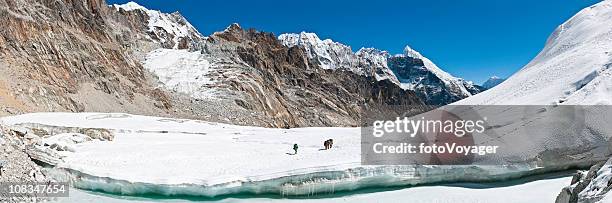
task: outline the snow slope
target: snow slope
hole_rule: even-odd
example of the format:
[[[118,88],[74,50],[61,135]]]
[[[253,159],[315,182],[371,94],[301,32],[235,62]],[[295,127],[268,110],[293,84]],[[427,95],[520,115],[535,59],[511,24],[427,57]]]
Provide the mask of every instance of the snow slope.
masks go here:
[[[177,12],[173,13],[165,13],[155,10],[150,10],[134,2],[129,2],[121,5],[115,4],[112,5],[113,8],[130,12],[135,11],[141,11],[148,16],[148,28],[147,32],[152,40],[159,41],[163,48],[156,49],[146,54],[145,59],[142,61],[144,68],[154,74],[158,78],[160,83],[169,90],[185,94],[197,99],[209,98],[213,91],[205,86],[213,84],[213,79],[207,75],[212,68],[211,63],[201,52],[196,49],[200,42],[206,38],[181,15]]]
[[[553,105],[548,107],[572,105],[612,105],[612,0],[605,0],[582,10],[557,28],[548,39],[542,51],[528,64],[501,84],[485,92],[455,103],[457,105]],[[609,143],[612,132],[592,130],[608,126],[610,121],[609,112],[605,111],[608,115],[601,117],[587,120],[600,123],[598,124],[586,124],[583,131],[561,136],[552,133],[531,139],[546,139],[558,146],[564,145],[569,146],[564,151],[573,151],[584,149],[584,146],[579,146],[562,140],[589,137],[582,143],[588,146],[586,153],[599,154],[609,157],[610,145],[601,143]],[[605,194],[608,183],[612,176],[610,172],[610,164],[609,162],[597,172],[597,176],[583,191],[578,194],[578,198],[586,200],[604,198],[602,202],[612,201],[609,194]],[[582,120],[574,120],[572,125],[579,125],[583,124]],[[550,115],[542,119],[551,119]]]
[[[509,78],[503,83],[485,92],[456,103],[459,104],[509,104],[513,105],[526,104],[578,104],[582,105],[605,104],[612,104],[612,1],[606,0],[582,10],[566,22],[559,26],[548,39],[544,48],[530,63]]]

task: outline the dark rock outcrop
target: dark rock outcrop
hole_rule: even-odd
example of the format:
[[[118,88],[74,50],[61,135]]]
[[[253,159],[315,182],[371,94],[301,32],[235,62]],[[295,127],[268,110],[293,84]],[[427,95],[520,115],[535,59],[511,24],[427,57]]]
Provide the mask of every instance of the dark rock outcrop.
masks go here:
[[[589,171],[580,171],[573,176],[570,186],[563,188],[559,194],[556,199],[556,203],[570,203],[597,202],[602,199],[603,196],[599,195],[590,196],[586,195],[580,195],[581,192],[588,190],[590,185],[594,185],[594,181],[598,176],[602,176],[609,175],[609,173],[601,174],[598,172],[606,165],[606,161],[602,161],[590,167]],[[605,194],[609,192],[612,188],[612,181],[609,181],[605,187],[606,188],[594,188],[597,189],[603,189],[599,194]]]

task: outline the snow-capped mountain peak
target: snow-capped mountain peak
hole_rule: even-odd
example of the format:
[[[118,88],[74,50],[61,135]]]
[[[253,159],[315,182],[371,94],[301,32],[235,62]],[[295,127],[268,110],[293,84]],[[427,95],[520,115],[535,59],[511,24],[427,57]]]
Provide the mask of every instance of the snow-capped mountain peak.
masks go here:
[[[426,68],[446,82],[457,81],[458,81],[463,79],[459,78],[453,76],[440,68],[429,59],[425,57],[419,52],[413,49],[408,45],[406,45],[404,49],[404,55],[412,58],[421,59],[425,65],[424,67]],[[465,92],[469,93],[466,89]]]
[[[231,24],[227,27],[226,28],[223,32],[229,32],[235,30],[240,30],[243,28],[237,23],[233,23]]]
[[[166,46],[165,48],[180,49],[185,49],[196,43],[193,41],[199,41],[205,39],[205,37],[183,17],[180,13],[176,12],[168,14],[155,10],[150,10],[134,2],[128,2],[128,3],[119,5],[117,4],[112,5],[117,11],[122,10],[130,12],[138,10],[144,12],[148,17],[148,31],[153,39]]]
[[[113,5],[117,10],[122,9],[126,11],[141,10],[146,12],[148,9],[142,6],[135,2],[131,1],[124,4],[113,4]]]
[[[404,54],[407,56],[414,58],[423,58],[423,56],[417,51],[413,49],[408,45],[406,45],[404,49]]]
[[[453,76],[440,68],[429,59],[425,57],[420,53],[409,46],[405,46],[403,54],[397,54],[390,58],[389,66],[394,72],[402,84],[404,88],[415,90],[423,95],[430,104],[445,104],[465,98],[478,93],[483,90],[473,85],[471,82]]]

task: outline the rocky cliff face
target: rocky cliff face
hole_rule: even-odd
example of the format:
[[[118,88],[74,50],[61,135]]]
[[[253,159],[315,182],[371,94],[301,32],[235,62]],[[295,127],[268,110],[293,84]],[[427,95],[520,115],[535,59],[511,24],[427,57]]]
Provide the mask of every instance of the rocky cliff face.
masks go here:
[[[2,86],[2,107],[4,112],[16,113],[34,111],[119,111],[161,114],[170,109],[170,102],[164,92],[150,86],[140,63],[133,55],[134,50],[142,44],[152,44],[141,31],[142,26],[135,17],[122,15],[111,9],[102,0],[72,1],[2,0],[0,4],[0,19],[0,24],[3,28],[0,32],[0,79]]]

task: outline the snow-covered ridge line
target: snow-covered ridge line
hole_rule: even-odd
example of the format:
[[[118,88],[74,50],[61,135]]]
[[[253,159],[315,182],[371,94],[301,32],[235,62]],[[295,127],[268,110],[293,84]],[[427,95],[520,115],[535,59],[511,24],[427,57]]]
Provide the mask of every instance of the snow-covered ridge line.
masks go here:
[[[289,47],[300,46],[304,48],[309,58],[313,59],[318,62],[321,67],[325,69],[347,69],[355,73],[368,76],[373,75],[380,80],[388,79],[405,89],[423,91],[423,95],[430,94],[429,90],[423,90],[424,86],[428,86],[443,85],[442,89],[446,89],[455,97],[464,98],[478,92],[472,82],[455,77],[440,68],[430,60],[409,46],[406,46],[403,54],[390,55],[388,51],[380,50],[373,48],[362,48],[356,52],[352,51],[351,47],[329,39],[322,40],[314,33],[302,32],[298,34],[294,33],[286,33],[278,36],[279,41],[284,45]],[[430,72],[441,81],[441,84],[422,84],[428,79],[419,79],[422,75],[413,75],[399,74],[397,68],[406,69],[414,68],[417,66],[421,66],[426,70]],[[398,64],[389,64],[389,59],[394,57],[397,58],[409,58],[421,60],[423,64],[411,64],[405,67],[394,67]]]
[[[371,53],[372,57],[381,57],[385,59],[383,62],[386,64],[386,60],[387,58],[391,57],[388,51],[381,50],[374,48],[367,48],[363,47],[355,53],[353,53],[351,47],[338,42],[335,42],[330,39],[321,40],[315,33],[302,32],[298,34],[294,33],[285,33],[278,36],[278,38],[282,44],[289,47],[298,46],[303,46],[306,50],[309,58],[321,57],[330,61],[324,61],[323,68],[328,69],[340,68],[333,65],[333,58],[329,55],[338,54],[340,49],[345,54],[356,54],[366,59],[369,57],[359,53],[367,52]],[[404,49],[404,53],[394,55],[393,57],[408,57],[425,60],[426,66],[435,74],[446,81],[451,80],[456,80],[459,79],[442,70],[427,58],[407,45]],[[357,72],[360,70],[354,70]]]
[[[113,4],[112,7],[114,7],[118,10],[119,10],[119,8],[123,9],[126,11],[141,10],[147,12],[145,11],[149,11],[148,9],[142,6],[135,2],[131,1],[124,4]]]
[[[352,51],[351,47],[329,39],[322,40],[314,33],[302,32],[298,34],[290,33],[280,34],[277,39],[284,45],[288,47],[299,46],[303,47],[306,51],[307,57],[318,62],[321,68],[326,69],[341,69],[348,70],[356,74],[368,76],[373,76],[378,80],[390,80],[399,85],[399,82],[392,72],[388,67],[386,59],[389,56],[387,52],[371,48],[363,48],[356,52]]]
[[[349,46],[328,39],[322,40],[314,33],[301,32],[300,34],[288,33],[279,35],[278,38],[281,43],[287,47],[300,46],[304,47],[309,58],[317,59],[320,63],[322,69],[335,69],[342,68],[342,66],[353,65],[358,65],[356,64],[350,64],[355,62],[354,54]],[[360,70],[353,69],[353,71],[359,72]]]

